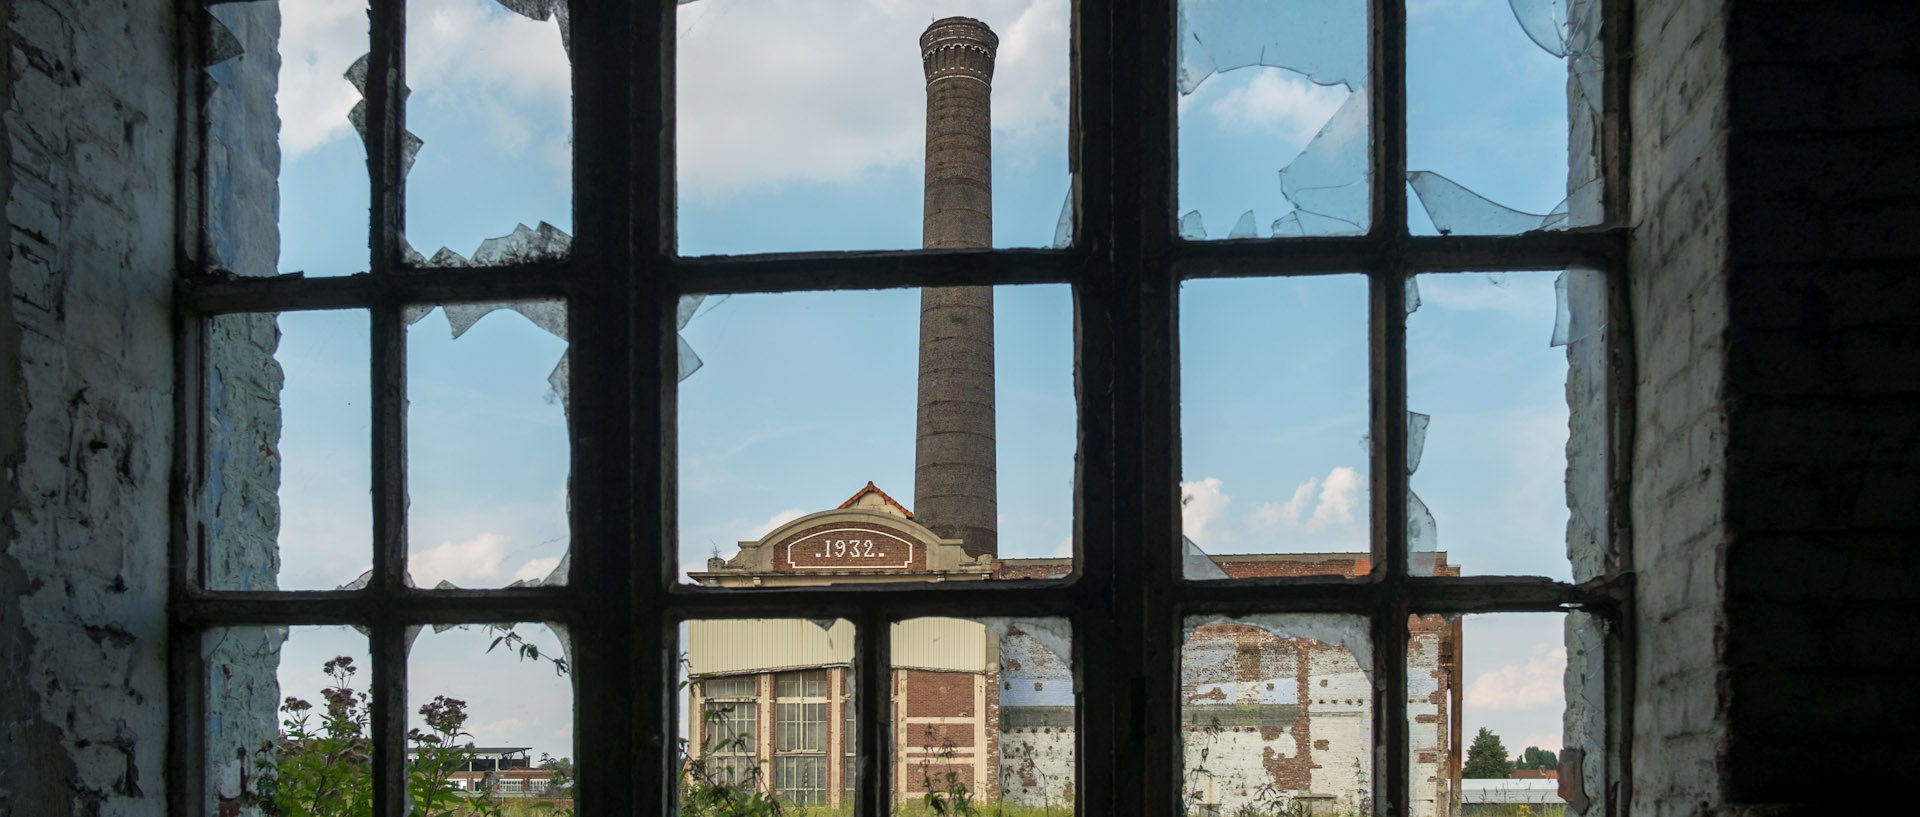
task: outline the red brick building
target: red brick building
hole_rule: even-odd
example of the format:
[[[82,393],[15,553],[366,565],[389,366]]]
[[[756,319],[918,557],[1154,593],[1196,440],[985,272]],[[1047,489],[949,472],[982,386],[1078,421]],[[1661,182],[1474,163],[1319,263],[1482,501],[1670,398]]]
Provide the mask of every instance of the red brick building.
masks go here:
[[[1356,808],[1371,782],[1371,688],[1365,624],[1339,617],[1296,615],[1268,619],[1190,620],[1184,649],[1182,698],[1188,760],[1187,795],[1195,809],[1227,811],[1272,794],[1334,808]],[[1036,805],[1073,800],[1075,707],[1069,632],[1057,621],[920,619],[895,624],[891,645],[895,799],[908,800],[958,783],[978,798]],[[689,742],[704,774],[757,784],[792,803],[839,806],[852,786],[853,625],[845,621],[703,620],[688,624]],[[788,522],[690,577],[705,585],[744,588],[910,581],[936,582],[1059,577],[1071,572],[1071,559],[1005,559],[968,552],[917,523],[912,512],[870,482],[841,506]],[[1458,623],[1429,617],[1415,623],[1409,652],[1417,814],[1445,814],[1459,770],[1460,634]],[[1208,556],[1189,545],[1188,562],[1211,564],[1219,577],[1363,575],[1372,567],[1366,554],[1251,554]],[[1435,573],[1458,575],[1442,553],[1433,555]]]

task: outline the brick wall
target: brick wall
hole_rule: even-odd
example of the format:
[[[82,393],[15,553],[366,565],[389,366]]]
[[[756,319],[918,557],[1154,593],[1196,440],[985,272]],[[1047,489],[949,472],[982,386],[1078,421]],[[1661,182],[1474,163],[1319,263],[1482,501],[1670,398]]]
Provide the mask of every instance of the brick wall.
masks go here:
[[[0,814],[161,814],[166,728],[165,603],[173,360],[169,313],[174,251],[175,81],[172,5],[153,1],[13,0],[4,4],[6,81],[4,132],[7,254],[3,269],[8,300],[0,314],[0,380],[8,401],[1,454],[7,473],[0,574],[0,656]]]
[[[1720,3],[1703,0],[1644,0],[1635,4],[1631,161],[1632,189],[1630,279],[1637,384],[1631,503],[1638,589],[1634,757],[1634,814],[1688,814],[1715,805],[1725,724],[1717,714],[1726,701],[1717,655],[1726,628],[1720,607],[1725,543],[1721,517],[1726,475],[1720,453],[1726,442],[1722,362],[1725,352],[1727,241],[1725,163],[1727,118],[1722,88],[1727,74]]]

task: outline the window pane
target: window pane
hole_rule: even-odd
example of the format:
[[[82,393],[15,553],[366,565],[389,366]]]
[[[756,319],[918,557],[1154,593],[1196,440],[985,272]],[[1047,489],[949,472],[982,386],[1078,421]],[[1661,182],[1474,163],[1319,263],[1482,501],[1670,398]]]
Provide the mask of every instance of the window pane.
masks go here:
[[[774,790],[776,798],[788,804],[802,806],[817,806],[826,804],[826,759],[818,756],[781,756],[774,759]]]
[[[1180,290],[1182,510],[1186,579],[1295,575],[1363,576],[1369,571],[1368,412],[1367,281],[1359,275],[1187,281]]]
[[[807,250],[911,249],[923,247],[925,178],[953,180],[927,204],[934,210],[956,205],[978,229],[965,246],[1050,246],[1070,181],[1067,164],[1069,3],[1059,0],[1017,5],[991,0],[954,0],[930,14],[925,7],[899,3],[837,4],[829,15],[810,5],[751,0],[704,0],[678,7],[676,102],[679,248],[686,255]],[[990,72],[929,82],[920,39],[935,16],[977,17],[998,35]],[[964,51],[973,57],[990,47],[981,38]],[[938,115],[927,114],[929,97],[945,106]],[[932,174],[926,174],[930,143],[935,145]]]
[[[1410,797],[1415,817],[1461,813],[1518,813],[1523,804],[1534,815],[1564,813],[1568,803],[1559,796],[1562,747],[1581,744],[1563,740],[1563,727],[1572,722],[1585,734],[1588,718],[1568,713],[1568,685],[1592,682],[1593,701],[1601,700],[1598,651],[1570,650],[1568,644],[1582,643],[1565,613],[1472,615],[1463,617],[1417,616],[1410,618],[1408,722],[1413,769]],[[1594,729],[1600,728],[1599,712],[1593,711]],[[1582,768],[1577,758],[1569,769]]]
[[[206,663],[207,705],[205,773],[208,799],[201,813],[248,815],[304,813],[351,813],[368,808],[372,793],[368,723],[371,668],[366,638],[348,626],[294,627],[245,626],[213,629],[201,635],[202,655]]]
[[[1410,201],[1409,228],[1423,234],[1502,234],[1598,223],[1600,192],[1596,129],[1600,106],[1598,2],[1521,0],[1511,3],[1451,3],[1422,7],[1407,19],[1407,100]]]
[[[410,308],[408,397],[409,571],[415,586],[497,587],[520,583],[564,582],[570,534],[567,511],[570,458],[566,413],[567,375],[566,308],[559,302],[527,301],[501,304],[458,304],[428,312],[431,307]]]
[[[277,3],[242,3],[209,5],[211,41],[223,57],[206,68],[209,94],[206,107],[207,169],[212,179],[205,204],[210,266],[248,276],[300,271],[310,276],[351,274],[369,269],[368,178],[364,145],[350,123],[349,112],[363,97],[346,75],[368,48],[367,5],[361,0],[287,0]],[[263,129],[278,118],[277,132]],[[277,65],[277,75],[261,68]]]
[[[1373,773],[1371,654],[1365,619],[1352,615],[1262,615],[1239,618],[1188,618],[1182,657],[1182,733],[1185,759],[1182,799],[1188,813],[1232,814],[1248,809],[1267,814],[1297,807],[1311,813],[1370,813]]]
[[[371,566],[370,446],[368,317],[364,311],[230,314],[214,317],[209,324],[209,361],[213,374],[209,391],[208,466],[204,496],[211,524],[207,527],[208,587],[221,590],[329,590],[350,583]]]
[[[894,683],[894,731],[900,742],[895,748],[896,812],[919,815],[932,795],[949,805],[966,799],[988,812],[1072,814],[1074,808],[1077,722],[1070,625],[1064,619],[918,618],[896,623],[891,634]]]
[[[1569,426],[1569,347],[1556,346],[1556,273],[1424,274],[1417,278],[1419,307],[1407,317],[1409,434],[1412,498],[1409,509],[1411,569],[1427,575],[1524,574],[1569,579],[1567,478]]]
[[[681,813],[737,813],[756,795],[775,795],[791,804],[838,806],[845,801],[845,784],[829,786],[852,769],[848,728],[852,706],[853,625],[843,620],[729,619],[688,621],[682,626],[686,677],[679,703],[681,712],[701,715],[682,724],[683,776],[680,782]]]
[[[1179,7],[1179,183],[1180,235],[1187,239],[1256,238],[1363,234],[1369,226],[1369,161],[1367,4],[1361,0],[1260,2],[1256,0],[1181,0]]]
[[[458,625],[429,627],[419,633],[410,650],[408,673],[408,733],[409,791],[414,813],[437,814],[460,803],[476,810],[517,798],[538,780],[556,788],[557,807],[570,808],[574,713],[569,645],[565,632],[556,625],[523,622],[511,625]]]
[[[407,178],[406,234],[412,249],[434,266],[496,264],[563,255],[570,244],[572,186],[571,65],[562,31],[568,15],[568,2],[496,2],[492,0],[417,0],[408,4],[406,77],[413,89],[406,102],[408,137],[415,151]]]
[[[984,305],[905,290],[712,297],[689,309],[684,339],[701,363],[679,387],[680,553],[682,571],[701,585],[744,588],[836,583],[1052,577],[1070,573],[1075,413],[1073,392],[1071,295],[1064,285],[975,289]]]

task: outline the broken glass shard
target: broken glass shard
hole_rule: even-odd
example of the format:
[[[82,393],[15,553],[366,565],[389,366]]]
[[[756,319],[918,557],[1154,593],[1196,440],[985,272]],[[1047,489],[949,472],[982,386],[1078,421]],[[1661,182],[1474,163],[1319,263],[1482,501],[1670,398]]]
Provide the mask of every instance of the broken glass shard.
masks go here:
[[[1502,235],[1523,233],[1537,230],[1565,228],[1567,205],[1564,200],[1546,215],[1525,213],[1496,203],[1437,173],[1429,171],[1413,171],[1408,173],[1408,183],[1440,235]]]
[[[1071,182],[1056,224],[1052,245],[1053,249],[1070,249],[1073,242],[1073,210],[1074,192]]]
[[[1299,0],[1264,2],[1260,0],[1183,0],[1179,5],[1179,91],[1191,95],[1210,75],[1256,65],[1290,70],[1304,75],[1321,85],[1343,84],[1356,89],[1367,77],[1366,4]]]
[[[366,97],[370,56],[370,52],[363,55],[353,62],[342,76],[350,82],[362,97],[348,112],[348,118],[364,144],[368,141],[367,106]],[[409,174],[424,141],[409,130],[402,133],[402,178]],[[403,99],[410,95],[410,89],[402,88]]]
[[[1427,431],[1431,419],[1429,415],[1408,411],[1407,416],[1408,421],[1407,438],[1407,458],[1406,471],[1410,476],[1418,469],[1424,449]]]
[[[1186,580],[1215,580],[1231,578],[1224,570],[1190,538],[1182,535],[1182,554],[1183,576]]]
[[[571,46],[570,6],[568,0],[496,0],[504,7],[531,20],[544,22],[550,19],[556,19],[564,50],[570,63],[572,57]]]
[[[564,258],[570,253],[572,237],[564,231],[545,222],[539,222],[538,227],[531,228],[519,223],[509,234],[484,239],[469,258],[442,246],[424,265],[431,267],[452,268],[482,266],[501,266]]]
[[[1247,210],[1238,220],[1228,236],[1229,239],[1244,239],[1257,238],[1258,234],[1255,224],[1255,218],[1253,210]]]
[[[1181,217],[1179,224],[1179,237],[1188,240],[1204,240],[1207,234],[1204,226],[1203,219],[1199,211],[1195,210],[1187,213]]]
[[[1567,45],[1570,31],[1565,0],[1509,0],[1514,17],[1528,36],[1542,49],[1555,56],[1564,57],[1568,55]]]
[[[1367,94],[1364,87],[1352,93],[1306,147],[1291,163],[1279,171],[1282,192],[1297,208],[1305,235],[1363,235],[1369,220],[1368,109]]]

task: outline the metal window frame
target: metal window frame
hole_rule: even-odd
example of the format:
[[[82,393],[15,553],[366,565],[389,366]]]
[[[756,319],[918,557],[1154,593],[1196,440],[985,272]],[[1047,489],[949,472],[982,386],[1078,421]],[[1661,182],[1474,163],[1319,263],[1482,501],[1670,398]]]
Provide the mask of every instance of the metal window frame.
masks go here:
[[[206,77],[183,66],[181,213],[171,587],[169,806],[173,814],[197,814],[204,799],[202,727],[206,692],[200,633],[240,624],[358,624],[371,632],[374,813],[403,814],[407,628],[429,623],[558,621],[572,636],[576,721],[577,805],[582,815],[672,813],[677,766],[674,733],[680,621],[695,618],[843,617],[856,623],[858,815],[888,814],[892,782],[889,636],[893,622],[930,615],[1064,616],[1074,625],[1080,814],[1162,814],[1178,807],[1182,758],[1178,690],[1181,620],[1192,613],[1350,612],[1370,617],[1374,644],[1405,643],[1408,613],[1595,611],[1609,622],[1609,802],[1617,813],[1631,800],[1626,735],[1631,733],[1631,589],[1625,474],[1633,383],[1624,278],[1626,1],[1603,0],[1607,58],[1602,135],[1610,213],[1605,227],[1520,236],[1410,236],[1405,225],[1405,0],[1370,0],[1372,226],[1367,236],[1193,243],[1175,238],[1175,0],[1076,0],[1073,6],[1070,166],[1074,172],[1076,241],[1072,249],[806,253],[683,259],[676,252],[674,153],[675,2],[574,1],[574,247],[569,259],[483,269],[410,269],[401,258],[404,0],[371,0],[371,60],[367,93],[371,271],[342,279],[234,278],[211,274],[196,215],[209,192],[198,118]],[[1028,283],[1068,284],[1073,288],[1079,447],[1075,476],[1075,573],[1066,579],[732,591],[675,584],[676,303],[683,294]],[[1405,276],[1431,271],[1557,269],[1579,263],[1610,273],[1610,555],[1606,577],[1580,586],[1531,577],[1410,577],[1405,567]],[[1267,578],[1191,584],[1179,577],[1178,286],[1183,279],[1363,272],[1369,279],[1373,573],[1362,579]],[[409,304],[564,297],[569,304],[574,381],[596,383],[571,395],[573,568],[568,586],[435,592],[405,586],[405,328],[401,312]],[[212,592],[199,584],[206,320],[217,313],[358,308],[371,314],[374,574],[361,591]],[[1374,649],[1375,808],[1404,814],[1408,779],[1405,650]],[[203,5],[224,0],[181,0],[182,66],[207,52]]]

